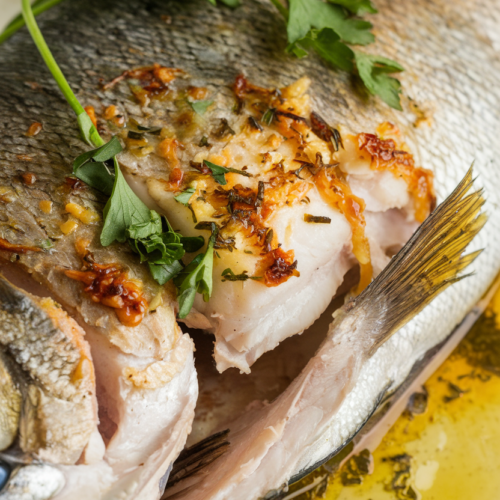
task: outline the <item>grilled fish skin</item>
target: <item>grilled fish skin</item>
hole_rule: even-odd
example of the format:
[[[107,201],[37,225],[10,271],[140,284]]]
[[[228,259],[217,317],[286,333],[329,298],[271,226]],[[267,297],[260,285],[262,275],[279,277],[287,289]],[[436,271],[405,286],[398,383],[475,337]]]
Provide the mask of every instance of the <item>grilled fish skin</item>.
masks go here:
[[[34,455],[43,460],[55,463],[72,464],[76,462],[89,442],[92,433],[97,432],[97,404],[95,394],[95,378],[89,347],[83,338],[83,330],[50,299],[38,299],[19,290],[0,277],[0,309],[2,358],[7,361],[9,356],[22,369],[23,375],[11,370],[12,376],[17,376],[15,383],[19,388],[23,401],[16,414],[9,416],[19,421],[19,445],[23,452]],[[2,425],[2,434],[7,430]]]
[[[494,168],[499,157],[497,144],[499,91],[495,87],[499,71],[496,48],[500,45],[495,29],[498,4],[494,2],[461,2],[454,10],[445,2],[421,1],[410,5],[378,2],[380,13],[377,17],[378,52],[406,63],[410,71],[402,77],[405,90],[420,105],[434,108],[431,127],[414,128],[415,117],[408,101],[404,102],[406,113],[398,114],[375,102],[366,103],[355,94],[347,76],[333,72],[313,57],[301,61],[289,60],[283,53],[285,41],[276,28],[278,18],[267,3],[248,1],[240,11],[211,10],[208,17],[205,2],[92,2],[74,1],[63,5],[41,17],[41,26],[58,61],[82,100],[110,103],[119,98],[99,90],[99,77],[109,80],[132,67],[157,62],[166,66],[180,67],[202,77],[224,93],[236,74],[242,71],[253,81],[269,87],[287,84],[306,73],[313,81],[313,93],[316,106],[330,123],[341,123],[355,131],[374,130],[379,123],[389,120],[399,125],[420,157],[419,163],[435,170],[438,198],[443,199],[457,183],[474,157],[480,178],[494,189],[487,189],[487,210],[491,215],[488,230],[479,235],[477,245],[486,249],[475,263],[476,275],[446,292],[405,328],[378,351],[364,367],[359,380],[343,407],[343,417],[329,428],[326,438],[296,465],[300,470],[322,458],[351,434],[351,430],[371,412],[378,396],[391,380],[397,386],[413,364],[428,348],[443,339],[481,295],[499,268],[499,258],[495,251],[500,223],[494,207],[498,204],[498,169]],[[2,136],[0,140],[2,183],[10,186],[14,171],[37,171],[42,179],[47,169],[57,167],[60,186],[72,160],[83,149],[73,118],[39,59],[27,34],[22,31],[0,50],[0,71],[4,84],[4,98],[0,104]],[[22,221],[27,205],[40,217],[35,204],[25,194],[30,189],[21,187],[24,198],[15,213]],[[33,139],[23,135],[33,120],[43,123],[44,131]],[[46,237],[30,220],[28,234]],[[47,255],[33,256],[26,267],[35,270],[35,259],[45,259]],[[35,161],[29,162],[16,155],[32,155]],[[161,15],[171,16],[172,24],[165,24]],[[76,254],[71,249],[74,264],[79,264]],[[76,294],[82,290],[72,283]],[[347,429],[340,422],[350,422]]]

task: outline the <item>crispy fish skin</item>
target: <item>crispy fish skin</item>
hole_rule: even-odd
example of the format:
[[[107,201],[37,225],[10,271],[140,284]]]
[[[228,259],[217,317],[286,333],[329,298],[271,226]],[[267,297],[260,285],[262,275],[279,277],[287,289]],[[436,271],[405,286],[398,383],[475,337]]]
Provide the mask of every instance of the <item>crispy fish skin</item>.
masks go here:
[[[23,400],[20,422],[19,444],[22,450],[50,462],[69,464],[76,463],[97,426],[97,405],[95,397],[95,378],[89,347],[83,338],[83,330],[50,299],[38,299],[21,291],[0,277],[0,343],[4,351],[10,355],[24,373],[25,381],[21,381]]]

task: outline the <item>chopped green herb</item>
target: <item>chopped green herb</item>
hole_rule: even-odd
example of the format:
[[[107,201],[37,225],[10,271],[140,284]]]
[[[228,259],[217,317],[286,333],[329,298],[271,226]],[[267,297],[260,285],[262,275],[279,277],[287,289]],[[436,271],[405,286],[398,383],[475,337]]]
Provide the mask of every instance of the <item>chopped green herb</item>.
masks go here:
[[[39,247],[45,250],[47,250],[51,248],[53,248],[54,245],[52,240],[50,239],[45,239],[47,240],[43,240],[39,243]]]
[[[275,118],[276,108],[269,108],[264,114],[261,119],[262,122],[268,126],[270,126],[274,119]]]
[[[129,130],[127,134],[127,136],[129,139],[138,140],[142,140],[143,138],[143,133],[130,130]]]
[[[192,196],[195,192],[196,191],[195,187],[191,187],[186,189],[179,194],[175,196],[174,197],[175,200],[180,203],[186,206],[190,205],[189,204],[189,201]]]
[[[248,122],[251,128],[260,132],[264,131],[263,130],[263,128],[252,115],[248,117]]]
[[[376,56],[359,52],[355,52],[355,59],[360,77],[371,94],[377,95],[390,106],[398,110],[402,110],[400,102],[401,82],[395,78],[388,75],[392,73],[404,71],[404,68],[394,61],[381,56]]]
[[[192,102],[188,100],[189,105],[190,105],[195,112],[199,115],[204,115],[209,107],[213,104],[213,101],[209,100]]]
[[[223,117],[220,121],[220,125],[219,126],[213,133],[214,136],[220,139],[226,138],[229,135],[235,135],[235,131],[233,130],[229,124],[228,120],[224,118]]]
[[[238,170],[236,169],[223,167],[210,162],[204,159],[203,164],[211,170],[214,180],[221,185],[226,185],[227,183],[225,176],[226,173],[236,173],[243,176],[248,177],[252,177],[252,174],[249,173],[242,170]]]
[[[207,302],[212,294],[213,284],[213,267],[214,245],[217,232],[217,226],[212,223],[212,233],[207,246],[205,253],[197,255],[189,265],[174,278],[174,282],[178,288],[179,318],[183,319],[188,315],[193,305],[196,293],[202,294],[205,302]]]
[[[330,224],[332,220],[328,217],[322,216],[315,216],[308,214],[304,214],[304,221],[310,223],[317,223]]]
[[[137,129],[142,133],[146,133],[154,135],[158,135],[161,133],[162,127],[146,127],[139,124],[137,124]]]
[[[208,138],[205,136],[203,136],[200,141],[199,146],[200,147],[211,147],[211,146],[208,141]]]
[[[223,271],[221,275],[224,279],[220,280],[223,282],[230,281],[234,282],[237,281],[247,281],[248,279],[257,280],[257,281],[261,279],[262,279],[262,277],[258,277],[248,276],[247,271],[243,271],[243,273],[237,275],[229,268],[228,268]]]

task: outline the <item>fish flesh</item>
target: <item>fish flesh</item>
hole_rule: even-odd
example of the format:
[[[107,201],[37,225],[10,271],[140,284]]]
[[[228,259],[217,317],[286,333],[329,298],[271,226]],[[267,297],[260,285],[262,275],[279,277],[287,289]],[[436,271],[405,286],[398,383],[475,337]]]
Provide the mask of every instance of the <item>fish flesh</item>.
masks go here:
[[[243,114],[234,114],[236,80],[243,73],[247,90],[257,85],[261,90],[248,96],[261,112],[271,89],[281,89],[309,121],[313,112],[341,133],[346,149],[322,154],[322,164],[342,164],[338,177],[345,176],[354,195],[366,202],[365,224],[372,266],[377,273],[416,228],[415,197],[391,172],[371,170],[371,161],[351,162],[350,151],[360,134],[381,136],[414,156],[416,165],[433,169],[436,197],[442,201],[457,185],[473,159],[486,192],[489,229],[476,237],[476,248],[486,248],[474,263],[476,274],[446,291],[361,365],[341,405],[327,407],[323,426],[294,461],[268,467],[267,479],[256,484],[255,499],[317,463],[349,439],[372,412],[382,394],[399,386],[415,361],[446,336],[482,295],[500,267],[495,248],[500,220],[496,211],[498,175],[493,166],[497,160],[498,92],[494,86],[499,69],[496,48],[499,41],[489,3],[462,2],[460,11],[452,11],[443,3],[421,1],[410,6],[379,1],[377,49],[391,58],[408,61],[409,73],[403,77],[405,113],[397,113],[378,102],[365,100],[355,92],[348,77],[333,71],[313,57],[298,61],[283,55],[285,40],[276,28],[280,18],[269,3],[249,0],[238,10],[213,9],[203,1],[183,2],[86,2],[77,0],[63,4],[39,17],[42,31],[81,102],[95,109],[104,133],[121,137],[128,149],[119,157],[131,185],[149,206],[165,214],[185,235],[208,234],[194,227],[191,210],[174,200],[175,191],[158,188],[176,182],[173,165],[179,160],[179,170],[199,174],[194,189],[200,189],[208,174],[190,165],[217,159],[199,155],[209,142],[220,157],[229,139],[231,155],[236,156],[236,135],[263,134],[252,126],[246,102]],[[175,324],[176,301],[171,287],[159,288],[132,252],[121,244],[102,249],[98,241],[104,199],[69,175],[73,158],[84,150],[74,119],[40,60],[27,33],[21,31],[0,48],[3,98],[0,102],[0,154],[2,274],[12,283],[35,296],[54,299],[84,329],[95,367],[101,443],[87,464],[59,465],[67,483],[56,498],[104,498],[123,493],[123,498],[158,498],[169,465],[179,453],[192,426],[197,390],[192,341]],[[238,257],[251,258],[228,238],[216,259],[213,299],[205,304],[197,297],[193,314],[185,319],[189,325],[214,331],[217,337],[216,357],[220,372],[234,366],[246,373],[263,353],[308,327],[328,305],[349,268],[361,262],[353,252],[353,225],[311,188],[309,202],[278,208],[270,244],[284,243],[283,253],[295,250],[296,267],[282,256],[288,280],[272,288],[254,280],[236,281],[219,279],[228,267],[236,275],[253,272],[247,263],[238,268]],[[239,451],[247,429],[256,429],[265,421],[266,407],[248,413],[248,426],[241,423],[244,404],[218,422],[206,423],[213,410],[209,400],[200,397],[194,426],[210,431],[230,427],[229,439]],[[227,176],[236,203],[256,206],[259,179],[234,173]],[[121,295],[94,293],[104,273],[111,273],[129,291],[142,294],[121,308]],[[233,168],[255,176],[255,158],[266,150],[239,151],[243,158]],[[204,116],[196,113],[181,92],[198,98],[203,91],[214,103]],[[199,475],[170,489],[170,495],[189,487],[195,497],[207,483]],[[152,99],[140,78],[171,79]],[[24,135],[34,121],[44,126],[33,138]],[[305,222],[305,215],[330,218],[330,224]],[[269,457],[255,454],[254,469],[259,472]],[[279,151],[285,169],[294,152]],[[210,467],[225,467],[230,462],[223,456]],[[298,222],[289,235],[291,245],[285,243],[289,222]],[[220,496],[226,493],[227,477],[220,482]],[[276,156],[263,167],[276,170]],[[166,98],[171,87],[178,99],[173,102]],[[302,162],[314,163],[314,150]],[[249,472],[235,486],[255,477]],[[236,193],[238,184],[253,193]],[[229,371],[236,384],[244,377]],[[324,259],[317,270],[313,262],[320,257]],[[221,186],[223,202],[230,195]],[[219,485],[211,483],[207,488],[217,492]],[[282,122],[298,119],[281,115]],[[302,372],[314,378],[315,369]],[[288,394],[300,384],[301,374]]]
[[[336,313],[326,339],[301,373],[286,390],[273,402],[247,412],[231,425],[231,445],[226,454],[194,476],[166,491],[165,498],[262,498],[276,485],[285,484],[311,450],[323,444],[325,432],[335,419],[357,382],[364,364],[397,330],[423,308],[444,289],[461,279],[457,275],[477,257],[480,251],[462,256],[465,248],[484,225],[487,217],[478,214],[484,202],[481,190],[469,194],[472,184],[472,171],[468,175],[452,194],[426,221],[403,249],[363,293],[350,301]]]

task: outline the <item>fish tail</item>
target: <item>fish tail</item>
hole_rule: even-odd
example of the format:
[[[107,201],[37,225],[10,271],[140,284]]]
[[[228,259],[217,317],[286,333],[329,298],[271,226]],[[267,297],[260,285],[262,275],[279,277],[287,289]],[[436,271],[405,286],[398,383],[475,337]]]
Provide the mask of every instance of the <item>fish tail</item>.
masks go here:
[[[463,179],[452,193],[424,222],[407,243],[380,274],[361,295],[353,300],[354,304],[347,305],[348,309],[360,306],[367,316],[367,320],[373,325],[369,351],[370,355],[402,326],[410,320],[436,297],[442,291],[452,284],[470,275],[460,273],[476,259],[482,250],[463,255],[464,250],[485,224],[488,216],[480,211],[485,202],[482,189],[475,190],[472,166]]]

